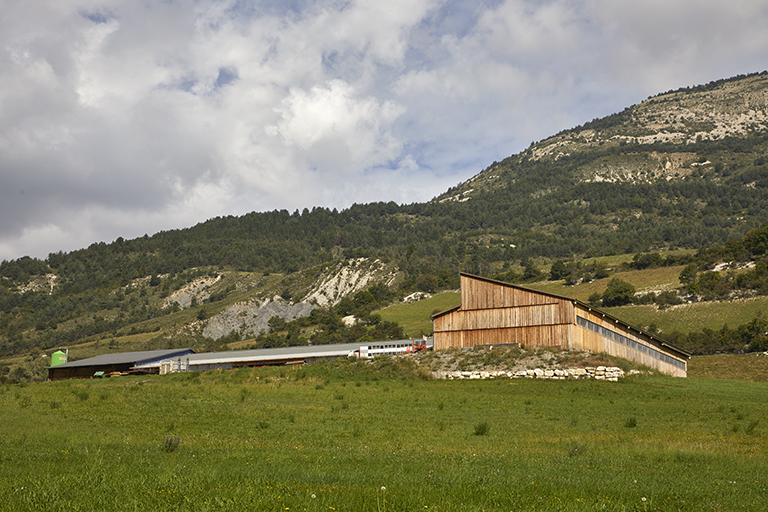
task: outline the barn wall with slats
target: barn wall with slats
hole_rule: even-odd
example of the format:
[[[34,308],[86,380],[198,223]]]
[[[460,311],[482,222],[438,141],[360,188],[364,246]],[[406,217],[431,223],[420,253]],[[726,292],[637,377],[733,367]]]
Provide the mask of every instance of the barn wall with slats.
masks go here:
[[[439,332],[435,329],[434,338],[434,350],[444,350],[454,348],[467,348],[479,345],[497,345],[515,343],[519,343],[527,348],[538,348],[551,347],[568,348],[566,344],[573,326],[569,324],[552,325],[527,327],[452,331]]]
[[[438,317],[434,319],[434,339],[435,349],[466,348],[478,345],[492,345],[518,343],[529,348],[550,347],[568,348],[574,317],[574,307],[571,301],[503,284],[461,275],[462,302],[459,309]]]
[[[434,331],[451,331],[535,326],[546,325],[567,324],[574,323],[573,308],[571,302],[561,301],[560,303],[537,306],[529,306],[465,311],[463,308],[434,319]]]
[[[59,366],[49,368],[48,373],[48,379],[53,381],[56,380],[63,380],[77,378],[83,379],[90,378],[98,371],[103,371],[106,373],[129,371],[134,363],[123,363],[125,364],[107,365],[84,366],[66,367]]]
[[[652,342],[642,334],[635,332],[603,315],[597,312],[579,308],[576,315],[615,334],[612,339],[581,325],[574,326],[571,348],[586,350],[597,353],[602,352],[639,363],[669,375],[681,377],[687,377],[687,362],[685,358],[673,351]],[[623,343],[616,339],[624,339]],[[629,345],[640,345],[634,347]]]
[[[556,298],[539,293],[477,279],[461,275],[461,309],[465,311],[487,309],[550,304],[560,302]]]

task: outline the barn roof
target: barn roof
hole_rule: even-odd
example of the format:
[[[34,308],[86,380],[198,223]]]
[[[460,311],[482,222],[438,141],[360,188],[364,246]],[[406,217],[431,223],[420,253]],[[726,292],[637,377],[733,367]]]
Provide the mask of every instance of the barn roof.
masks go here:
[[[460,276],[487,282],[489,283],[517,289],[532,293],[548,296],[556,299],[569,301],[589,311],[594,311],[600,314],[616,323],[645,336],[653,340],[661,345],[677,352],[687,358],[691,358],[691,353],[670,344],[665,340],[653,334],[644,331],[614,316],[577,299],[556,294],[544,291],[537,290],[506,282],[462,272]],[[433,315],[432,319],[445,315],[460,309],[461,305],[459,305]]]
[[[350,352],[355,351],[364,346],[374,346],[378,344],[412,344],[412,339],[376,341],[335,344],[268,348],[245,350],[235,350],[194,354],[187,357],[190,365],[205,365],[241,362],[266,362],[274,360],[291,359],[305,359],[335,357],[346,357]]]
[[[136,364],[153,360],[165,359],[190,354],[194,354],[194,350],[187,348],[182,349],[173,349],[146,351],[105,354],[60,365],[47,367],[56,369],[95,366],[131,364]]]

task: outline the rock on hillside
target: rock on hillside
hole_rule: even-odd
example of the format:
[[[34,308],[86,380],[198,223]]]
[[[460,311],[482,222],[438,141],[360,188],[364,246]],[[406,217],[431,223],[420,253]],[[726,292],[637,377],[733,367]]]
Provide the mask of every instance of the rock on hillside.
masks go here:
[[[398,275],[397,269],[387,265],[379,260],[372,260],[365,258],[359,258],[342,262],[333,270],[316,281],[308,294],[304,297],[303,302],[313,303],[322,306],[332,306],[338,304],[345,296],[353,294],[364,289],[368,286],[380,281],[387,286],[392,286]]]
[[[307,316],[318,306],[304,302],[292,304],[277,296],[261,304],[252,300],[235,304],[219,314],[211,318],[203,330],[203,335],[208,338],[217,339],[228,335],[233,331],[239,332],[241,336],[246,337],[256,336],[262,332],[269,332],[269,319],[276,316],[288,321]]]
[[[163,306],[165,307],[169,306],[175,302],[183,309],[190,308],[193,297],[197,302],[201,303],[210,296],[209,288],[221,280],[221,275],[214,277],[208,276],[196,279],[173,293],[165,299]]]
[[[307,316],[316,308],[334,306],[347,296],[352,295],[376,283],[392,286],[398,277],[398,270],[377,260],[358,258],[358,259],[335,262],[327,265],[310,278],[314,270],[291,275],[279,284],[294,297],[303,297],[299,302],[291,302],[279,296],[256,298],[236,303],[208,320],[203,330],[203,335],[208,338],[217,339],[226,336],[235,331],[244,337],[256,336],[262,332],[267,333],[269,319],[276,316],[288,321]],[[201,295],[212,283],[199,279],[173,295],[175,301],[191,296],[196,296],[200,299]]]

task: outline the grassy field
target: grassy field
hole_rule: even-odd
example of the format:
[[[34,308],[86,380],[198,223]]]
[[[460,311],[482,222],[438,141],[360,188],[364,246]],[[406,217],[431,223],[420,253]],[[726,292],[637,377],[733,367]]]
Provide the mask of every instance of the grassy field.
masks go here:
[[[637,327],[644,328],[653,323],[659,328],[661,335],[675,331],[683,332],[700,331],[705,328],[717,330],[727,325],[730,329],[747,323],[759,315],[768,313],[768,297],[758,297],[721,302],[704,302],[674,306],[664,309],[657,309],[653,306],[648,305],[626,306],[618,308],[604,308],[605,311]]]
[[[634,377],[618,383],[594,381],[428,381],[405,375],[417,373],[406,361],[383,358],[373,365],[362,362],[327,363],[297,368],[273,368],[6,386],[0,388],[0,487],[0,510],[238,510],[376,511],[391,510],[476,511],[627,511],[766,510],[768,456],[768,384],[725,380]]]
[[[561,281],[546,281],[524,285],[531,288],[577,299],[586,302],[593,293],[603,293],[611,279],[617,278],[632,284],[638,292],[655,292],[671,290],[680,286],[678,277],[684,266],[671,266],[644,270],[620,272],[614,274],[609,277],[573,286],[567,286]]]
[[[402,326],[407,337],[419,337],[423,334],[431,334],[433,330],[431,317],[434,313],[446,310],[460,304],[460,293],[447,291],[439,293],[428,299],[408,304],[396,304],[376,312],[385,320],[395,322]]]
[[[757,382],[768,382],[768,356],[763,353],[752,353],[750,354],[730,354],[692,357],[688,363],[688,376],[696,378],[747,380]]]

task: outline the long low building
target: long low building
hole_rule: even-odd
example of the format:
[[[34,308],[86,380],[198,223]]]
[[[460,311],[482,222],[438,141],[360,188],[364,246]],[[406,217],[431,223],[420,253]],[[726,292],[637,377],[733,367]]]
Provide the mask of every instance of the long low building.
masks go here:
[[[98,371],[106,374],[130,372],[160,374],[176,372],[197,371],[278,365],[306,364],[322,360],[345,358],[350,356],[369,357],[386,354],[390,355],[409,352],[413,349],[414,340],[401,340],[306,346],[301,346],[202,353],[196,353],[190,348],[108,354],[48,367],[48,380],[60,380],[78,378],[92,378]],[[432,338],[424,341],[426,348],[432,348]]]
[[[687,376],[687,361],[690,357],[689,353],[673,346],[656,336],[645,332],[578,300],[473,275],[461,273],[461,305],[433,315],[435,350],[518,343],[527,348],[583,349],[595,353],[604,353],[637,362],[669,375],[683,377]]]
[[[358,342],[354,343],[287,347],[245,350],[238,350],[192,354],[186,356],[169,358],[161,364],[161,373],[214,370],[219,369],[228,369],[274,365],[284,365],[307,364],[321,360],[344,358],[352,356],[363,357],[371,357],[384,354],[390,355],[409,352],[415,344],[412,339],[371,342]],[[432,338],[426,341],[427,348],[432,348]]]

